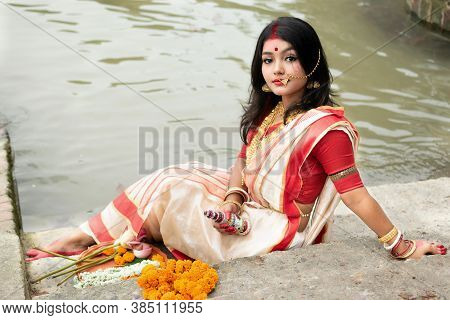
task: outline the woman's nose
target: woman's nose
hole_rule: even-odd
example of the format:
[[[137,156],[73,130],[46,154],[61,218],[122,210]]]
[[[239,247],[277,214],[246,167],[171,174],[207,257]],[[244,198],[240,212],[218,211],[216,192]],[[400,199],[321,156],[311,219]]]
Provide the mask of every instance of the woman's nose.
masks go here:
[[[274,63],[274,71],[273,69],[274,75],[279,75],[284,73],[284,71],[283,66],[281,61],[278,61]]]

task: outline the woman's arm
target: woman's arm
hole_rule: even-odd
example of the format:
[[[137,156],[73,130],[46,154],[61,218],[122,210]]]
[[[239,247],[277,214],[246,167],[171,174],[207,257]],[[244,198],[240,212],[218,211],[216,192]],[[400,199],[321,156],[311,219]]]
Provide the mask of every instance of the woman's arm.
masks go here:
[[[376,200],[370,195],[365,187],[362,187],[340,194],[341,198],[346,206],[362,219],[362,221],[380,237],[388,233],[394,226]],[[409,258],[419,259],[426,254],[439,254],[446,255],[447,249],[441,244],[437,244],[423,240],[416,240],[417,248],[413,254]],[[408,245],[403,239],[399,244],[395,252],[403,252],[407,249]],[[389,245],[393,243],[395,239],[388,242]]]
[[[228,189],[234,187],[238,187],[243,189],[247,191],[246,185],[242,186],[242,176],[241,172],[245,166],[245,160],[242,156],[238,156],[232,168],[228,185]],[[240,210],[239,206],[234,203],[225,203],[227,204],[220,205],[220,208],[225,214],[228,220],[230,218],[231,213],[238,214]],[[236,234],[237,230],[226,223],[220,224],[215,223],[214,226],[220,232],[233,235]],[[246,200],[240,194],[236,193],[230,193],[223,201],[229,200],[234,201],[241,204]]]
[[[355,165],[352,145],[345,133],[332,130],[324,136],[316,146],[313,151],[314,156],[319,160],[325,171],[331,178],[345,205],[357,215],[358,215],[363,222],[380,237],[388,234],[394,227],[392,223],[376,200],[372,197],[364,186]],[[443,245],[423,240],[416,240],[416,249],[409,258],[413,258],[417,259],[428,253],[435,254],[446,254],[446,249]],[[409,247],[412,243],[400,238],[400,240],[390,253],[399,254],[408,253]],[[393,244],[397,238],[396,236],[387,243],[389,245]]]
[[[393,225],[379,204],[369,193],[365,187],[362,187],[340,194],[342,200],[347,207],[351,210],[372,230],[380,237],[388,233],[393,227]]]
[[[247,187],[244,185],[242,185],[242,170],[244,169],[245,165],[245,158],[242,158],[238,157],[235,162],[234,166],[232,167],[228,188],[237,187],[241,188],[247,191]],[[227,196],[228,197],[224,200],[233,200],[237,201],[241,203],[245,200],[239,195],[234,193]]]
[[[364,186],[356,167],[352,143],[345,132],[332,130],[325,135],[313,150],[313,154],[319,161],[328,175],[332,177],[332,180],[344,203],[351,210],[372,230],[380,237],[389,233],[394,227],[392,223],[376,200],[372,197]],[[402,241],[395,251],[403,252],[407,245]],[[395,237],[387,243],[390,244],[395,241]]]

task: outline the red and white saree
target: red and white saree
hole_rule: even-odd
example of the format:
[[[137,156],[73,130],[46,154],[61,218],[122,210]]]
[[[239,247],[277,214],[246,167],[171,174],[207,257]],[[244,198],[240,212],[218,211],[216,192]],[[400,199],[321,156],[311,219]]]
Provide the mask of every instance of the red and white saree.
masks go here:
[[[332,215],[340,199],[333,182],[328,178],[314,205],[307,228],[301,233],[297,232],[300,221],[300,212],[294,201],[302,188],[301,166],[313,148],[329,130],[341,130],[348,134],[356,154],[359,138],[356,128],[344,117],[344,108],[323,106],[309,111],[286,125],[272,141],[262,145],[257,155],[244,171],[245,180],[252,200],[243,204],[243,216],[250,220],[251,230],[248,235],[242,236],[222,234],[213,227],[212,221],[203,216],[204,210],[215,207],[222,201],[226,191],[231,170],[212,167],[202,163],[194,162],[163,168],[141,179],[129,187],[103,210],[80,226],[81,230],[92,237],[98,242],[110,241],[120,238],[125,241],[135,237],[141,230],[145,220],[149,219],[150,232],[155,241],[162,241],[175,255],[182,253],[192,258],[199,259],[211,264],[233,259],[264,254],[276,250],[284,250],[298,246],[304,246],[317,242],[326,241],[332,221]]]

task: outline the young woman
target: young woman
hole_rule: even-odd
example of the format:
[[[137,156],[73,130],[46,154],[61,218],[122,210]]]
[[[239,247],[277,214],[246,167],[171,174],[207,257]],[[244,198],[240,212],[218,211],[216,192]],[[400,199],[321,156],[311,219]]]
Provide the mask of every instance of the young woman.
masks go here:
[[[176,257],[189,257],[213,263],[318,243],[326,240],[332,215],[340,199],[372,229],[393,257],[402,259],[419,258],[426,254],[446,254],[446,247],[423,240],[407,240],[388,218],[374,198],[368,193],[361,180],[355,162],[354,154],[358,146],[359,136],[357,130],[344,115],[344,108],[335,105],[330,87],[331,79],[325,54],[316,32],[308,23],[294,17],[281,17],[266,26],[259,37],[253,59],[251,73],[252,91],[241,121],[241,132],[244,143],[233,167],[229,170],[211,167],[197,162],[163,168],[143,178],[129,187],[102,211],[81,225],[76,232],[47,246],[48,250],[68,255],[77,253],[95,243],[119,239],[123,242],[144,234],[151,241],[163,241]],[[228,223],[217,224],[204,217],[204,210],[215,208],[226,215]],[[39,259],[48,255],[34,249],[27,251],[30,260]],[[236,217],[244,219],[242,224]]]

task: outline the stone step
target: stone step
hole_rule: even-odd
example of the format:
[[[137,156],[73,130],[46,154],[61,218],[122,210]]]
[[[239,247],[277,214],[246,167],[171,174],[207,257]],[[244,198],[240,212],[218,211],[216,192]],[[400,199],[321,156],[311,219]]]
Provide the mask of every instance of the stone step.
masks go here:
[[[219,284],[209,297],[213,299],[450,299],[450,265],[449,256],[428,256],[419,261],[399,261],[391,259],[386,252],[378,243],[374,234],[342,203],[337,207],[331,242],[283,252],[276,252],[261,256],[234,260],[215,266],[219,274]],[[450,221],[448,217],[450,205],[450,177],[405,184],[394,184],[371,187],[367,189],[381,205],[395,224],[411,238],[423,238],[440,241],[447,245],[450,243]],[[74,288],[70,282],[56,288],[56,280],[46,280],[32,286],[34,299],[131,299],[141,296],[135,280],[131,280],[118,284],[80,290]],[[27,265],[30,280],[66,262],[58,258],[50,258],[36,261]],[[68,231],[66,228],[51,231],[27,234],[24,240],[25,245],[29,247],[33,244],[46,243]]]
[[[2,286],[0,290],[0,300],[16,300],[29,298],[28,286],[25,277],[22,247],[20,238],[21,228],[21,221],[16,200],[16,190],[13,172],[13,161],[9,137],[7,132],[4,128],[0,128],[0,249],[0,274],[2,274]]]

